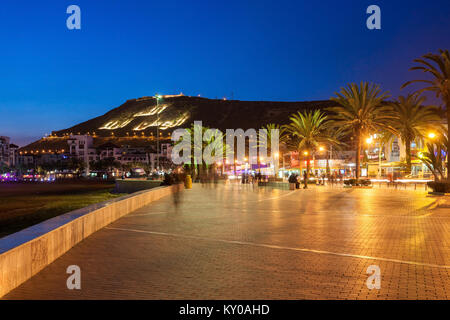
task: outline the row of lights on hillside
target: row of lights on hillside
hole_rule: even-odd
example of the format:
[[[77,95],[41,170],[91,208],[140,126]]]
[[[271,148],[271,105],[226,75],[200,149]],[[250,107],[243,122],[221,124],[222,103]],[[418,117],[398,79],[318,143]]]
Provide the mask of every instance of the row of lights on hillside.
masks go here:
[[[55,134],[47,135],[47,134],[43,137],[44,139],[53,138],[61,138],[68,137],[73,135],[72,131],[71,133],[64,133],[60,136],[59,136]],[[140,136],[135,132],[133,132],[133,137],[142,137],[142,138],[146,137],[145,134],[145,132],[142,132]],[[93,132],[92,135],[93,137],[97,137],[97,136],[96,132]],[[91,133],[87,131],[86,135],[91,135]],[[111,136],[115,136],[114,132],[111,132]],[[130,133],[128,132],[126,134],[128,138],[130,135]],[[153,133],[151,132],[149,137],[153,137]],[[81,135],[80,131],[76,134]],[[169,131],[168,136],[171,136],[171,134]],[[160,133],[160,135],[161,137],[163,133]]]

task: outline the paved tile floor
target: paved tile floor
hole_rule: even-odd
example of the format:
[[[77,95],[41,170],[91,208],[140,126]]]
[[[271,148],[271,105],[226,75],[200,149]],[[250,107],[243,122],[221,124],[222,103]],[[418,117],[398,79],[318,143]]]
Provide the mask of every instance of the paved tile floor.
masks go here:
[[[115,222],[86,239],[37,275],[7,295],[6,299],[441,299],[450,299],[450,207],[443,198],[429,197],[424,191],[375,189],[351,189],[320,187],[294,191],[252,187],[248,185],[229,184],[216,186],[195,185],[194,189],[184,191],[178,200],[168,196]],[[81,269],[81,290],[68,290],[66,268],[71,265],[78,265]],[[381,271],[381,289],[368,290],[366,283],[368,276],[365,271],[371,265],[378,265]]]

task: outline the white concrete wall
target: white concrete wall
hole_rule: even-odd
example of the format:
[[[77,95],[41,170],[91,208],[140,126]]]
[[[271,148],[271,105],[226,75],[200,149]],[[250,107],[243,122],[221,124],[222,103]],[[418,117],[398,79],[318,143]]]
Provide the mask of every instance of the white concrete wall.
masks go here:
[[[176,185],[168,187],[160,187],[145,191],[138,192],[134,194],[103,203],[94,205],[53,218],[16,233],[0,239],[0,297],[17,287],[37,273],[91,234],[129,213],[163,197],[182,190],[184,185]]]

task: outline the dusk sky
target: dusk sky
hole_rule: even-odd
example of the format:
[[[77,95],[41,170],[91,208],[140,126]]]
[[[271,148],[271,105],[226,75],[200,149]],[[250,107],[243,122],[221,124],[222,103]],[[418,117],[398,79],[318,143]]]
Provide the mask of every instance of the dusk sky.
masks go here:
[[[299,1],[230,0],[224,1],[183,1],[53,0],[29,1],[3,0],[0,7],[0,36],[2,43],[0,54],[0,135],[11,136],[14,143],[23,144],[37,139],[54,130],[66,128],[104,113],[130,99],[161,93],[165,94],[180,93],[213,98],[232,97],[241,100],[299,101],[328,99],[342,86],[350,82],[369,81],[377,83],[396,96],[407,92],[399,89],[405,81],[423,76],[418,72],[408,71],[414,58],[439,49],[450,49],[450,0],[372,1]],[[373,4],[381,6],[382,30],[370,30],[366,29],[367,7]],[[66,9],[71,3],[81,7],[81,30],[68,30],[66,26]]]

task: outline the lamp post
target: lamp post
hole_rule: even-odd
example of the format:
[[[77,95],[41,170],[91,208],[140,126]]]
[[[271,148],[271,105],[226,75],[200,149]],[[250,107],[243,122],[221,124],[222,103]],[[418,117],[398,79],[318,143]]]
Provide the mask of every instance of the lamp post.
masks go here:
[[[157,104],[157,121],[156,125],[157,129],[157,149],[157,170],[159,173],[159,109],[158,111],[159,104],[159,100],[162,98],[161,95],[157,94],[155,96]]]
[[[326,151],[327,153],[328,151],[328,156],[326,156],[326,171],[327,175],[330,175],[330,165],[329,161],[331,160],[331,151],[332,147],[330,144],[330,150],[326,150],[325,147],[321,146],[319,147],[319,151],[322,152]]]
[[[382,145],[381,136],[380,136],[376,134],[374,136],[370,136],[370,137],[366,139],[366,143],[370,146],[374,141],[374,139],[377,139],[378,143],[378,166],[377,177],[380,178],[381,178],[381,174],[382,156]]]

